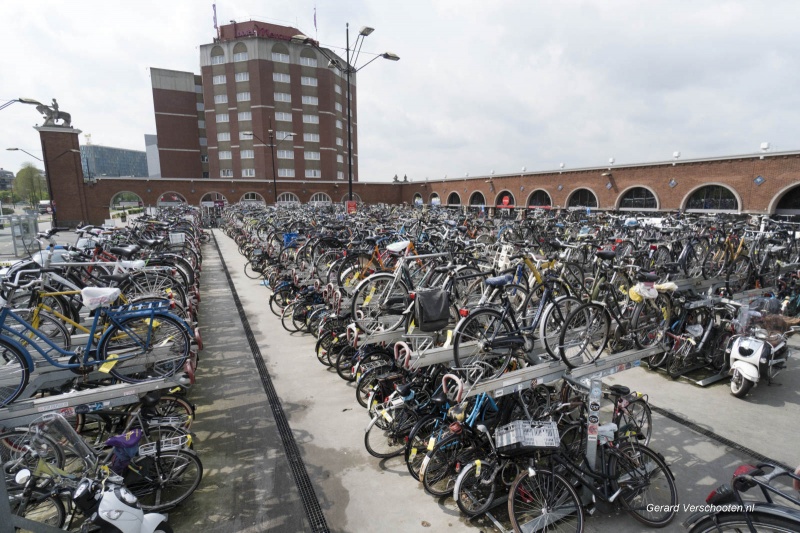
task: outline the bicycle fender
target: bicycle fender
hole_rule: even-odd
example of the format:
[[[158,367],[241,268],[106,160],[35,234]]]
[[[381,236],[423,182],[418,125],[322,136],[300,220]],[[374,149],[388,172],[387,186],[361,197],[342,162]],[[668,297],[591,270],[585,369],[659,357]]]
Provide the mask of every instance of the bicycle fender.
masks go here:
[[[154,533],[159,525],[163,522],[167,522],[167,516],[162,514],[156,513],[146,513],[143,517],[141,526],[140,531],[142,533]]]
[[[377,415],[373,417],[365,429],[365,432],[368,432],[377,422],[379,418],[382,418],[378,415]]]
[[[32,373],[34,370],[34,364],[32,358],[30,354],[21,344],[11,337],[4,335],[0,335],[0,339],[6,342],[16,349],[22,354],[26,364],[28,371]]]
[[[745,501],[746,505],[753,505],[755,510],[745,513],[751,516],[756,514],[772,516],[794,522],[800,526],[800,511],[763,502],[757,502]],[[719,512],[697,512],[692,514],[683,522],[683,526],[691,532],[694,526],[703,519],[707,517],[724,515],[732,511],[717,511]],[[739,511],[733,511],[733,512],[739,513]]]

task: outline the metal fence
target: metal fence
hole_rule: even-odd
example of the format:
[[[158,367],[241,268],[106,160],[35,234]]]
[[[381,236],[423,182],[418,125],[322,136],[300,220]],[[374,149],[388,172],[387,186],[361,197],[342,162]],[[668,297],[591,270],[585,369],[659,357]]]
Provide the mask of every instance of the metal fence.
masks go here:
[[[25,257],[32,252],[38,251],[39,247],[35,239],[39,229],[38,222],[38,216],[35,214],[28,214],[24,215],[12,215],[0,217],[0,257],[12,258]]]

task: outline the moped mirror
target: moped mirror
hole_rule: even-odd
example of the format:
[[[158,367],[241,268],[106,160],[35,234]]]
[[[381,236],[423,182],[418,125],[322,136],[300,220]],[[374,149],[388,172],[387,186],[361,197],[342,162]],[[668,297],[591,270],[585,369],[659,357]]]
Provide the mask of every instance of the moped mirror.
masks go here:
[[[25,485],[31,477],[31,471],[27,469],[20,469],[15,475],[15,482],[20,485]]]

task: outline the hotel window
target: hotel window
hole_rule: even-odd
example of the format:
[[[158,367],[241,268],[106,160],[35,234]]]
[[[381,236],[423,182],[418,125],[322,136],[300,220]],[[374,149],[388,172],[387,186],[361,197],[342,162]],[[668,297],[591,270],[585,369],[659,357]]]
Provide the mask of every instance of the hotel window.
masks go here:
[[[286,121],[291,122],[292,118],[291,113],[281,112],[276,112],[275,117],[276,121]]]
[[[218,156],[219,160],[225,160],[232,159],[232,155],[231,151],[219,151]]]
[[[249,92],[240,92],[236,94],[237,101],[250,101],[251,97]]]
[[[304,157],[307,160],[320,160],[320,152],[306,151],[305,150]]]
[[[249,81],[249,73],[247,72],[240,72],[235,74],[235,81],[238,82],[244,82]]]
[[[216,56],[212,56],[211,59],[211,64],[213,65],[222,64],[226,61],[224,55],[218,55]]]
[[[215,104],[223,104],[228,102],[227,94],[220,94],[218,95],[214,95],[214,100]]]
[[[308,77],[304,76],[302,77],[301,78],[301,85],[310,86],[316,86],[318,85],[317,78],[313,77]]]
[[[220,169],[220,177],[233,177],[233,170],[231,169]]]
[[[338,155],[337,156],[337,161],[338,163],[342,163],[344,162],[343,157],[344,156],[340,154]]]
[[[305,172],[305,177],[310,178],[317,178],[321,177],[321,171],[317,169],[306,169]]]
[[[319,134],[313,133],[304,133],[303,137],[304,141],[309,142],[319,142],[320,138]]]
[[[274,93],[274,98],[276,102],[291,102],[291,95],[288,93],[283,93],[278,92]]]
[[[273,81],[276,82],[282,82],[289,83],[290,81],[290,76],[289,74],[281,73],[273,73]]]
[[[205,137],[201,137],[200,136],[199,141],[200,146],[207,146],[207,138]]]
[[[343,146],[343,139],[339,137],[337,137],[336,140],[336,144],[339,146]]]
[[[337,94],[341,94],[342,92],[342,91],[341,87],[337,84],[335,86],[334,84],[334,89]]]
[[[240,154],[241,159],[253,159],[254,157],[254,150],[242,150],[241,149]]]
[[[198,102],[196,105],[197,111],[203,111],[204,109],[204,105],[202,102]]]
[[[343,108],[341,103],[336,102],[335,105],[336,112],[337,111],[342,112]]]
[[[233,58],[234,62],[240,62],[247,61],[248,59],[248,53],[246,52],[241,52],[239,53],[234,53]]]
[[[295,172],[293,168],[279,168],[278,171],[278,176],[281,177],[295,177]]]
[[[277,140],[280,141],[290,137],[291,132],[285,131],[276,131],[275,134]]]
[[[342,171],[337,171],[337,179],[344,179],[344,172]]]
[[[239,134],[239,140],[243,140],[248,141],[255,140],[254,136],[253,136],[252,132],[248,131],[240,131]]]
[[[230,141],[230,132],[218,132],[217,136],[217,140],[220,141]]]
[[[220,114],[216,114],[216,122],[219,123],[229,122],[229,115],[226,113],[222,113]]]
[[[285,63],[289,63],[290,61],[289,55],[287,54],[272,52],[272,61]]]
[[[238,120],[241,121],[248,121],[252,120],[252,115],[250,111],[243,111],[238,113]]]
[[[305,115],[304,113],[303,117],[303,121],[304,123],[315,124],[319,124],[319,117],[316,115]]]
[[[342,129],[342,121],[337,119],[336,122],[336,128],[338,129]]]
[[[304,66],[315,67],[317,67],[317,59],[315,58],[301,57],[300,60],[300,64]]]
[[[242,177],[255,177],[255,169],[253,168],[243,168],[242,171]]]
[[[318,97],[314,96],[302,96],[302,103],[308,105],[318,105]]]
[[[277,158],[282,159],[294,159],[294,154],[293,150],[278,150],[277,153]]]
[[[201,154],[201,163],[208,163],[209,159],[207,154]]]
[[[205,129],[205,121],[203,120],[198,120],[198,128],[201,129]]]
[[[213,84],[216,85],[225,84],[226,82],[226,77],[223,73],[223,75],[217,75],[213,76],[212,81]]]

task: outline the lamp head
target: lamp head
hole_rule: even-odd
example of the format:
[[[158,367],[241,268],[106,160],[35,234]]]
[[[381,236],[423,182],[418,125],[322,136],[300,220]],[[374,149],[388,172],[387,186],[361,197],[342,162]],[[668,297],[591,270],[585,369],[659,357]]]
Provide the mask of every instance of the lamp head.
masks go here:
[[[391,52],[386,52],[382,54],[381,55],[382,58],[392,61],[399,61],[400,57],[398,55]]]
[[[374,28],[366,26],[363,26],[359,32],[359,35],[366,37],[367,36],[374,32]]]
[[[291,37],[290,41],[295,44],[307,44],[311,41],[310,37],[307,36],[303,34],[299,34]]]

